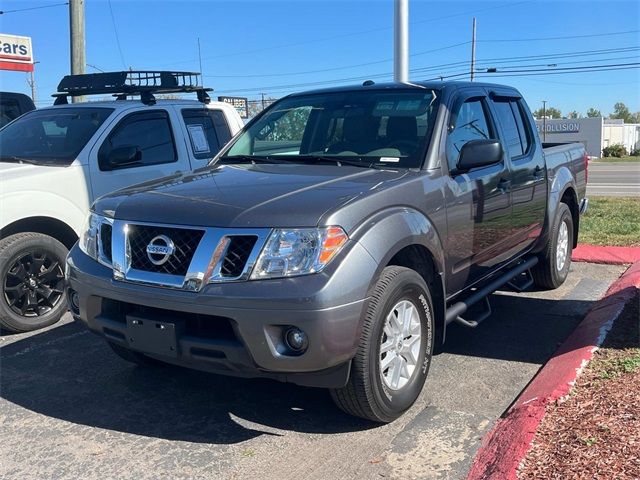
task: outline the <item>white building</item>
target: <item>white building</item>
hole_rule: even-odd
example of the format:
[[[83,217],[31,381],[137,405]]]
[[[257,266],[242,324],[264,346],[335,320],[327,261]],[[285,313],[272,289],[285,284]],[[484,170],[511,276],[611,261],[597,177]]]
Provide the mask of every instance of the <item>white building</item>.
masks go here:
[[[621,144],[625,146],[628,152],[640,147],[640,124],[628,124],[619,119],[606,119],[602,117],[594,117],[592,118],[536,120],[539,135],[543,143],[556,143],[579,142],[584,144],[589,156],[596,157],[602,157],[602,148],[615,144]]]

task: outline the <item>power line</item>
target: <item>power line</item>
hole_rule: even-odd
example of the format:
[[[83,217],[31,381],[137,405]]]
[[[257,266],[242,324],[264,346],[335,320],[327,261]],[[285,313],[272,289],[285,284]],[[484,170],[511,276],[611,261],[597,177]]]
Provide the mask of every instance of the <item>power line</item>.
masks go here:
[[[114,31],[116,39],[117,48],[118,48],[120,58],[124,69],[126,70],[127,67],[126,64],[120,42],[117,28],[111,0],[108,0],[108,4],[112,21]]]
[[[503,63],[511,63],[518,61],[552,59],[583,57],[589,55],[601,55],[607,53],[620,53],[640,50],[640,47],[622,47],[614,49],[605,49],[576,52],[570,52],[555,54],[537,55],[493,58],[477,61],[478,64],[485,64],[496,61]],[[235,92],[252,92],[267,91],[271,92],[287,90],[303,87],[315,87],[335,84],[390,76],[391,72],[381,73],[326,80],[309,82],[246,88],[232,90]],[[441,74],[448,73],[442,70],[443,67],[465,67],[471,62],[467,61],[455,62],[427,67],[412,69],[411,73],[423,73],[437,71]],[[447,75],[439,75],[433,79],[443,78],[450,78]],[[605,61],[610,60],[601,58],[591,61]],[[492,67],[503,68],[498,65],[491,65]],[[462,76],[461,74],[456,74],[455,77]],[[520,67],[526,67],[525,64]],[[518,66],[512,66],[513,69]]]
[[[217,55],[202,59],[207,60],[262,52],[290,47],[306,45],[331,40],[345,38],[377,32],[391,30],[393,27],[377,27],[379,28],[358,31],[337,35],[312,39],[304,41],[278,45],[274,46]],[[440,17],[426,19],[410,22],[410,25],[432,22],[448,19],[491,10],[511,7],[533,2],[535,0],[526,0],[518,2],[512,2],[479,9],[476,9]],[[162,66],[168,66],[195,62],[197,60],[185,60],[159,65]]]
[[[546,37],[530,38],[508,39],[490,39],[478,40],[478,42],[488,43],[501,42],[523,42],[534,41],[557,40],[570,39],[587,38],[609,36],[614,36],[640,32],[640,30],[631,30],[629,31],[594,34],[567,36]]]
[[[63,3],[59,3],[47,5],[17,9],[0,11],[0,15],[1,15],[9,13],[15,13],[33,10],[35,10],[54,7],[68,5],[68,1]]]
[[[268,74],[235,75],[205,75],[205,77],[212,78],[253,78],[272,77],[291,76],[342,70],[389,62],[394,59],[386,59],[382,60],[369,62],[346,66],[337,67],[305,71],[303,72],[292,72]],[[419,52],[409,55],[414,57],[461,46],[471,43],[470,41],[466,41],[437,48]]]

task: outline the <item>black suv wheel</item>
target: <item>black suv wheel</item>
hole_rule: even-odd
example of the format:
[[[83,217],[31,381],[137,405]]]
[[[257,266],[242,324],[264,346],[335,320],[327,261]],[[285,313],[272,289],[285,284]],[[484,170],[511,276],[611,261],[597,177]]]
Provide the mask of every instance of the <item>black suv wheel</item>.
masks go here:
[[[55,239],[44,234],[28,232],[16,234],[0,240],[0,325],[9,331],[22,332],[38,329],[56,323],[66,310],[64,287],[64,264],[68,251],[64,245]]]

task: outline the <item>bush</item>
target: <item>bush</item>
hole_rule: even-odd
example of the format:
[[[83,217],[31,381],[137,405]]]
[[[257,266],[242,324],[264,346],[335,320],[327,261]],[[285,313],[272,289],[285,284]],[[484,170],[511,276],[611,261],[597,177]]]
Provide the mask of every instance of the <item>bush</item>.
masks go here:
[[[615,157],[620,158],[627,155],[627,151],[624,145],[618,144],[614,144],[604,148],[602,152],[604,157]]]
[[[630,153],[631,156],[640,156],[640,147],[635,147]]]

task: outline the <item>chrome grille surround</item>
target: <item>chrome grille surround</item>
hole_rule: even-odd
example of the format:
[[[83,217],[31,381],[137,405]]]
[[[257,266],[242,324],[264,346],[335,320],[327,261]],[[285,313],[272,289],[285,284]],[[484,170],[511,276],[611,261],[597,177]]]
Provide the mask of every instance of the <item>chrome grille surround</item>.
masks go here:
[[[192,291],[200,291],[207,283],[239,282],[248,280],[255,263],[271,232],[271,229],[234,229],[149,223],[134,221],[114,220],[112,234],[112,260],[113,276],[114,280]],[[132,265],[132,257],[129,236],[130,226],[147,226],[168,230],[179,229],[205,231],[194,252],[185,275],[179,275],[136,269]],[[232,239],[239,236],[256,237],[255,242],[242,269],[237,269],[238,275],[230,276],[222,268]]]

